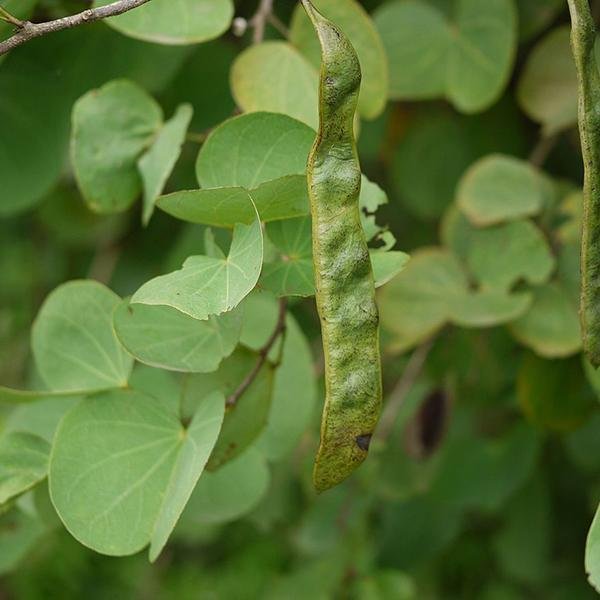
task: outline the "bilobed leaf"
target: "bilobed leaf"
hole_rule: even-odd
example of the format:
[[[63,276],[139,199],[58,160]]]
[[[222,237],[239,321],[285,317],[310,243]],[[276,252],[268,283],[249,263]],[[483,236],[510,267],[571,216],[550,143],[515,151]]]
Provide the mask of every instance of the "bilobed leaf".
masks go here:
[[[579,320],[576,306],[572,302],[570,298],[558,283],[551,283],[539,287],[534,290],[534,300],[530,310],[517,320],[510,324],[510,330],[518,341],[534,350],[539,355],[548,358],[555,358],[564,357],[577,353],[581,348],[581,338]]]
[[[249,223],[253,217],[253,211],[248,202],[248,193],[251,196],[262,221],[266,222],[296,217],[308,214],[310,209],[305,175],[291,175],[266,182],[249,191],[241,187],[221,187],[208,189],[188,190],[171,193],[158,199],[157,206],[169,214],[184,221],[218,227],[233,228],[236,223]]]
[[[0,506],[11,498],[23,493],[45,478],[47,474],[50,445],[46,440],[33,434],[21,432],[11,432],[0,437]]]
[[[290,44],[277,41],[269,41],[249,47],[238,56],[231,70],[231,86],[234,97],[238,105],[246,112],[266,111],[285,114],[305,123],[316,130],[318,123],[318,71]]]
[[[274,371],[271,363],[266,361],[253,381],[233,406],[227,409],[220,436],[208,463],[208,470],[217,469],[243,452],[249,445],[253,443],[266,426],[272,400]],[[229,358],[224,360],[216,373],[191,375],[187,381],[184,393],[184,415],[194,411],[198,403],[202,403],[204,397],[215,389],[219,390],[227,399],[255,368],[259,357],[258,353],[240,345]]]
[[[120,212],[127,209],[141,192],[142,182],[137,167],[138,156],[149,146],[162,125],[162,109],[142,88],[127,80],[116,80],[86,94],[75,103],[72,115],[73,126],[71,152],[75,175],[83,196],[91,209],[100,213]]]
[[[337,25],[348,37],[358,55],[361,67],[362,77],[358,108],[360,115],[368,119],[376,118],[385,108],[388,90],[388,70],[387,59],[380,36],[369,15],[356,0],[315,0],[314,5],[325,17]],[[320,66],[321,56],[319,44],[313,28],[305,12],[300,5],[297,5],[290,26],[290,40],[308,59],[317,70]]]
[[[232,353],[238,341],[242,323],[241,311],[234,310],[217,317],[211,315],[207,320],[199,321],[169,306],[152,306],[140,304],[129,304],[129,300],[124,300],[114,312],[114,325],[117,336],[123,345],[137,360],[148,365],[165,369],[187,372],[210,372],[217,369],[222,359]]]
[[[521,107],[528,116],[543,126],[545,134],[550,135],[574,125],[577,121],[577,74],[570,46],[570,26],[564,26],[553,30],[538,42],[531,52],[519,81],[517,96]]]
[[[468,113],[478,112],[490,106],[501,94],[509,78],[514,59],[517,36],[516,10],[512,0],[494,0],[482,4],[476,0],[456,0],[449,11],[445,12],[440,7],[416,0],[398,1],[383,4],[375,13],[375,20],[390,62],[390,97],[397,99],[420,99],[446,96],[460,111]]]
[[[32,328],[32,347],[37,368],[42,378],[52,391],[80,393],[85,390],[90,391],[125,386],[133,363],[131,357],[123,350],[114,333],[112,325],[112,313],[121,301],[119,297],[103,285],[90,280],[68,282],[55,289],[44,302]]]
[[[224,397],[218,392],[208,393],[198,405],[187,428],[183,427],[173,407],[139,391],[118,390],[93,396],[83,401],[65,416],[56,434],[50,462],[50,490],[52,501],[63,523],[77,540],[100,553],[119,556],[135,553],[151,543],[150,556],[153,561],[162,549],[195,486],[218,436],[223,417]]]
[[[260,451],[252,447],[241,455],[225,465],[216,472],[204,472],[196,486],[181,518],[181,526],[187,529],[193,526],[222,523],[234,520],[251,511],[260,501],[267,490],[270,478],[269,469]]]
[[[196,167],[198,182],[202,188],[211,188],[229,186],[238,186],[252,189],[257,187],[262,183],[288,175],[303,174],[306,169],[307,157],[315,137],[315,131],[303,123],[286,115],[267,112],[256,112],[231,118],[223,123],[211,133],[199,152]]]
[[[464,175],[457,188],[457,202],[459,207],[474,225],[481,227],[500,223],[538,214],[541,210],[549,194],[549,184],[537,170],[526,162],[512,157],[501,155],[490,155],[474,163]]]
[[[143,214],[142,219],[144,224],[148,223],[153,213],[155,200],[159,197],[174,166],[180,154],[187,130],[193,114],[193,110],[190,104],[184,104],[179,107],[173,117],[165,123],[149,150],[140,157],[137,162],[143,185]]]
[[[171,0],[153,0],[153,1],[121,15],[107,19],[107,23],[112,27],[128,36],[147,41],[163,44],[190,44],[202,42],[218,37],[228,29],[233,15],[233,5],[232,0],[179,0],[175,3]],[[94,6],[103,6],[108,4],[113,0],[94,0]]]
[[[296,447],[307,428],[314,413],[317,397],[317,384],[313,366],[313,358],[309,343],[302,330],[289,311],[286,317],[286,330],[280,365],[276,370],[273,386],[273,396],[266,426],[256,444],[270,461],[281,461]],[[262,348],[276,325],[279,307],[277,301],[271,294],[254,292],[244,302],[245,319],[241,337],[241,343],[255,350]],[[274,347],[269,358],[277,360],[280,348]]]
[[[467,262],[470,270],[484,288],[507,291],[521,279],[533,284],[541,284],[546,282],[555,266],[555,259],[542,233],[531,221],[521,220],[483,229],[476,229],[470,233],[470,245],[467,256]]]
[[[261,271],[263,256],[263,243],[261,225],[256,209],[248,196],[248,201],[254,209],[254,221],[248,225],[239,223],[235,226],[230,250],[227,257],[193,256],[186,260],[181,270],[152,279],[141,287],[132,297],[131,303],[170,306],[196,319],[203,320],[212,315],[217,315],[235,308],[244,297],[254,288]]]

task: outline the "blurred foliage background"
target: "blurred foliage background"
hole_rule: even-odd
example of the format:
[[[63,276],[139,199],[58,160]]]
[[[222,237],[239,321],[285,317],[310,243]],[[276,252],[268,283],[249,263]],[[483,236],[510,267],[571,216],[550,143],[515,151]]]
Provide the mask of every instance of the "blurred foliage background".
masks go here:
[[[364,173],[387,193],[389,200],[377,213],[377,223],[388,224],[400,249],[412,255],[407,268],[380,292],[386,411],[368,461],[348,483],[317,497],[310,487],[311,460],[318,437],[320,401],[293,450],[267,464],[259,458],[243,467],[217,504],[222,512],[191,506],[161,560],[151,566],[144,555],[109,559],[81,546],[59,525],[43,489],[0,520],[0,596],[10,598],[264,598],[453,599],[512,600],[522,599],[575,600],[596,597],[584,573],[584,541],[600,496],[600,379],[582,359],[577,315],[579,234],[582,172],[576,121],[576,77],[569,46],[569,15],[563,0],[365,0],[358,20],[354,2],[322,2],[342,16],[341,28],[381,38],[383,65],[369,36],[357,45],[370,91],[361,98],[359,150]],[[141,227],[139,203],[124,213],[101,216],[89,210],[76,185],[68,157],[71,109],[81,95],[115,78],[131,79],[156,98],[168,117],[182,101],[195,108],[189,135],[166,190],[195,187],[194,163],[203,135],[238,110],[283,112],[315,126],[310,94],[297,82],[318,60],[290,1],[275,1],[276,26],[267,23],[264,44],[252,46],[252,30],[225,33],[201,44],[165,45],[137,40],[101,22],[34,40],[2,59],[0,69],[0,382],[14,386],[35,382],[29,356],[29,330],[41,302],[56,285],[72,279],[93,277],[125,296],[159,271],[175,267],[200,244],[198,230],[157,211],[148,227]],[[50,436],[68,402],[41,409],[1,409],[0,426],[35,430]],[[1,4],[19,17],[41,21],[73,13],[88,5],[80,0],[6,0]],[[320,367],[320,338],[313,300],[299,300],[290,308],[312,347],[316,373]],[[251,19],[258,2],[235,1],[235,17]],[[246,506],[226,510],[231,498],[246,497]],[[0,24],[0,38],[10,34],[10,26]],[[290,47],[283,43],[291,21]]]

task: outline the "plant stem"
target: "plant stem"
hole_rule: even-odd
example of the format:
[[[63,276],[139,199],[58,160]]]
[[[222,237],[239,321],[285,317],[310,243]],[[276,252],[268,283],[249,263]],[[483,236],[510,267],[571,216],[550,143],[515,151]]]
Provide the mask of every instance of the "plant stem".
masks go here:
[[[84,23],[88,23],[124,13],[140,6],[151,0],[119,0],[110,4],[97,8],[85,10],[77,14],[42,23],[32,23],[28,21],[20,21],[2,9],[1,13],[5,20],[12,19],[8,21],[16,26],[18,31],[12,36],[0,43],[0,56],[34,38],[50,33],[74,27]]]
[[[286,328],[286,319],[287,301],[284,297],[279,300],[279,309],[277,321],[275,328],[266,342],[258,351],[259,357],[255,365],[248,375],[244,379],[236,389],[226,400],[226,407],[233,407],[254,381],[258,375],[261,369],[266,362],[270,352],[279,337],[284,335]]]
[[[253,43],[257,44],[263,41],[264,37],[266,23],[272,14],[274,0],[260,0],[260,2],[257,10],[253,17],[251,18],[250,23],[254,30],[253,37]]]

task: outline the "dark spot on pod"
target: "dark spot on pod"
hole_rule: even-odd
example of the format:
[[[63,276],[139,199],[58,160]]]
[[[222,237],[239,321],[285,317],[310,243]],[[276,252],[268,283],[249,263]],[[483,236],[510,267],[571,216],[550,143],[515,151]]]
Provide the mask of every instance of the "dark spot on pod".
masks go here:
[[[335,84],[333,83],[335,82],[333,77],[331,76],[327,76],[325,80],[326,84],[331,85]]]
[[[365,452],[369,450],[370,443],[372,436],[372,434],[364,434],[360,435],[355,438],[356,442],[356,443],[361,450],[365,451]]]

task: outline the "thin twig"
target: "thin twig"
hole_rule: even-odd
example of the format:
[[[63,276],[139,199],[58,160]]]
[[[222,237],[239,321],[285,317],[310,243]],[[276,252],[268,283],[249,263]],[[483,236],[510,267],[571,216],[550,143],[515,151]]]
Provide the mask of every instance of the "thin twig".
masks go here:
[[[274,0],[260,0],[259,6],[256,12],[250,21],[250,25],[254,28],[253,39],[253,43],[257,44],[263,41],[264,37],[266,23],[272,13]]]
[[[282,297],[279,302],[279,311],[276,326],[265,344],[258,351],[259,357],[255,365],[248,375],[244,379],[232,394],[226,399],[226,406],[230,407],[234,406],[255,380],[266,361],[271,350],[276,342],[284,333],[286,329],[286,320],[287,300]]]
[[[532,150],[529,156],[529,161],[534,167],[540,168],[544,165],[548,157],[558,142],[558,135],[551,136],[547,136],[541,137]]]
[[[17,27],[18,31],[12,36],[0,43],[0,55],[2,55],[34,38],[50,33],[74,27],[85,23],[89,23],[109,17],[116,16],[138,7],[150,1],[151,0],[119,0],[110,4],[93,9],[88,9],[73,15],[42,23],[34,23],[27,21],[20,21],[16,19],[12,23]],[[6,10],[1,11],[6,18]]]
[[[392,391],[386,404],[375,435],[376,439],[380,441],[385,442],[393,431],[398,415],[406,396],[421,373],[433,345],[433,339],[429,339],[416,348],[408,362],[401,377]]]
[[[287,26],[272,12],[268,16],[267,21],[285,38],[289,38],[289,30]]]
[[[13,25],[19,29],[24,27],[24,22],[19,19],[10,13],[0,5],[0,19],[5,22]]]

